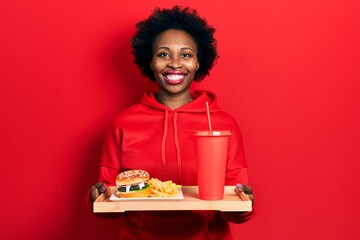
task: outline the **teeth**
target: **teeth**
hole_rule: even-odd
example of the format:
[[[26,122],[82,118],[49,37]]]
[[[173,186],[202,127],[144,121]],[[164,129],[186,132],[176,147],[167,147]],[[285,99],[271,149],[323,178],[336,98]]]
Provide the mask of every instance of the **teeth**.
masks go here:
[[[184,76],[185,75],[165,75],[167,79],[175,81],[178,80],[182,79]]]

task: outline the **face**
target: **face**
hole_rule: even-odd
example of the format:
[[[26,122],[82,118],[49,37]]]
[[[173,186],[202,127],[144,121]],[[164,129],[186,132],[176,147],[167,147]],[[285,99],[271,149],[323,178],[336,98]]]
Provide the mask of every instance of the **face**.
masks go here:
[[[165,31],[158,35],[153,45],[153,56],[150,65],[154,73],[155,78],[160,88],[160,94],[164,94],[174,96],[174,95],[189,94],[191,82],[194,78],[195,74],[199,67],[199,63],[197,57],[197,48],[194,39],[187,33],[181,30],[170,29],[170,30]]]

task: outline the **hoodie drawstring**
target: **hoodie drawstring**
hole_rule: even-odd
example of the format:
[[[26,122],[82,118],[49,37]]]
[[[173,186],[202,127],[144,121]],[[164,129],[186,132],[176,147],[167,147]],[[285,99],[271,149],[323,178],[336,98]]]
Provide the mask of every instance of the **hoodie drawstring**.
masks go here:
[[[173,120],[174,130],[174,138],[176,150],[176,156],[177,160],[178,172],[179,184],[182,184],[182,179],[181,162],[181,158],[180,147],[178,135],[177,120],[178,113],[176,112],[175,111]]]
[[[167,135],[168,129],[168,111],[166,108],[164,114],[163,132],[163,133],[161,145],[161,160],[163,165],[164,171],[166,168],[166,159],[165,148]]]
[[[178,178],[179,184],[182,184],[182,175],[180,146],[178,135],[178,131],[177,122],[178,113],[176,112],[175,111],[173,118],[174,135],[174,139],[176,151],[177,166]],[[166,170],[166,163],[167,165],[166,156],[166,144],[168,129],[168,119],[169,113],[167,109],[165,109],[164,112],[163,133],[161,143],[161,159],[164,170]]]

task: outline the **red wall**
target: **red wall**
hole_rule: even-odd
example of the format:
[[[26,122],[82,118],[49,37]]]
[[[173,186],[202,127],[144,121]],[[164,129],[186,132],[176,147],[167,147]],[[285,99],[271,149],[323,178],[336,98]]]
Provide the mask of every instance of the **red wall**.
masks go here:
[[[312,0],[292,1],[285,0],[261,1],[202,1],[180,1],[197,9],[217,30],[220,58],[210,77],[196,87],[215,91],[223,108],[234,115],[242,128],[250,174],[259,212],[249,223],[231,226],[236,239],[360,239],[359,223],[360,199],[358,188],[360,161],[360,10],[359,1]],[[148,85],[131,61],[129,38],[134,32],[134,24],[148,15],[154,6],[170,6],[179,1],[94,1],[48,1],[9,0],[0,2],[0,154],[0,182],[3,190],[0,199],[1,239],[99,239],[114,239],[118,222],[96,218],[87,210],[84,201],[89,186],[96,181],[99,158],[105,128],[115,113],[136,102]]]

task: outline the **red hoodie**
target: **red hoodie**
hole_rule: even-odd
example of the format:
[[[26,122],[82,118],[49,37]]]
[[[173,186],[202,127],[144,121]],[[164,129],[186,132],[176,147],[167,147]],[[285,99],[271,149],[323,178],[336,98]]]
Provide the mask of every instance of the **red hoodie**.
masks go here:
[[[234,118],[221,110],[217,104],[215,95],[211,92],[197,91],[191,93],[193,101],[177,109],[171,109],[157,101],[153,92],[146,92],[140,103],[132,106],[116,116],[106,135],[100,169],[99,181],[104,182],[109,185],[115,185],[115,178],[122,171],[130,169],[143,169],[149,172],[150,176],[157,178],[163,181],[170,180],[182,185],[197,185],[197,179],[194,148],[192,143],[191,130],[208,130],[206,107],[206,102],[209,102],[213,130],[230,130],[232,134],[229,141],[228,156],[226,174],[226,185],[234,185],[238,183],[248,184],[247,167],[244,157],[242,137],[238,126]],[[143,211],[141,212],[127,212],[123,213],[124,221],[121,232],[121,239],[232,239],[228,224],[228,222],[241,223],[247,221],[253,216],[254,212],[242,213],[230,212],[226,213],[217,211]]]

